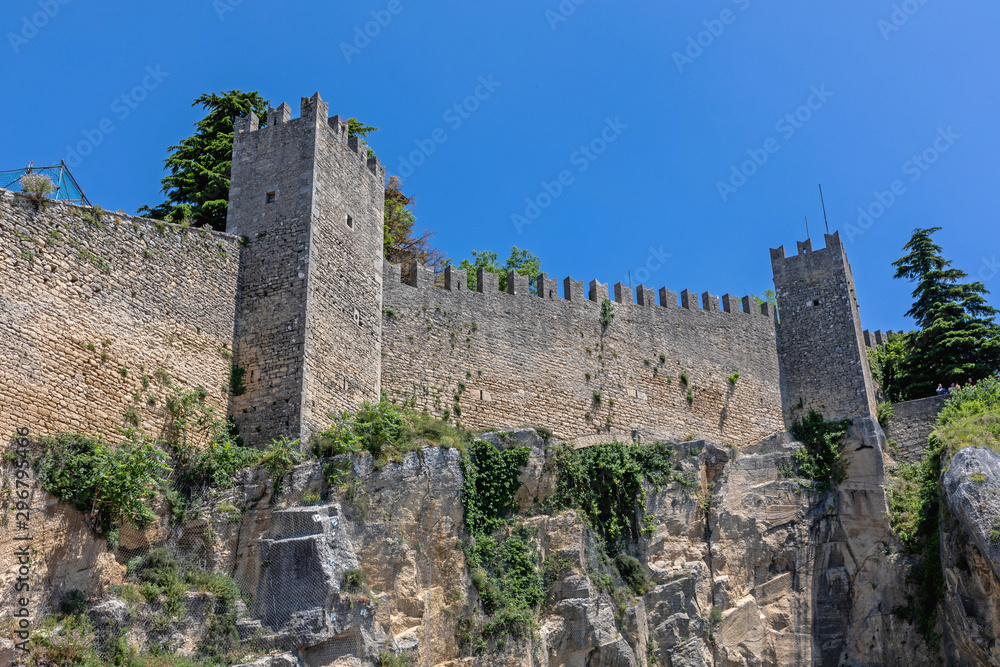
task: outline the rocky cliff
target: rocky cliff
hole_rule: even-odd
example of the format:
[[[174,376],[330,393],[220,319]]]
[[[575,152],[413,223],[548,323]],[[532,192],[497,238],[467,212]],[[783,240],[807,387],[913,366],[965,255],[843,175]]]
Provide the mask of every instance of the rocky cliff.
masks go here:
[[[795,476],[794,453],[803,446],[786,433],[738,448],[700,441],[661,443],[654,433],[636,432],[635,443],[596,446],[588,456],[592,466],[640,460],[633,472],[642,489],[596,488],[595,506],[567,507],[568,472],[586,450],[547,440],[530,428],[484,435],[498,450],[524,452],[512,492],[513,511],[484,542],[469,534],[462,500],[467,465],[460,450],[427,445],[392,462],[376,462],[365,452],[300,464],[279,483],[260,469],[239,472],[231,489],[214,491],[178,524],[164,502],[157,505],[158,520],[142,531],[124,530],[114,557],[80,514],[39,491],[36,585],[44,594],[31,599],[34,618],[78,600],[94,644],[123,640],[121,655],[171,656],[171,661],[121,664],[376,665],[670,666],[991,664],[999,660],[995,643],[1000,622],[1000,555],[996,548],[1000,455],[983,448],[961,449],[944,475],[943,603],[930,635],[907,612],[920,594],[910,575],[915,561],[890,529],[884,485],[885,470],[895,467],[876,424],[853,425],[845,440],[846,481],[832,491]],[[68,621],[57,614],[37,627],[33,646],[50,660]],[[631,515],[603,512],[605,499],[635,492]],[[0,539],[5,554],[15,550],[8,531]],[[621,539],[614,541],[610,526],[620,519]],[[16,656],[13,633],[3,657]],[[517,587],[538,591],[537,597],[523,597]],[[640,448],[657,456],[630,459]],[[4,589],[11,590],[16,578],[5,574]]]

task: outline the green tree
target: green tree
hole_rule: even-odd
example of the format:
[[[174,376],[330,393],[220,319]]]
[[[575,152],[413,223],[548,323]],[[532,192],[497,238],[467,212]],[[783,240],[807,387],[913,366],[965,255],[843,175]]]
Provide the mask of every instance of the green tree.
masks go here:
[[[940,315],[940,308],[950,306],[958,306],[970,316],[992,320],[998,312],[988,305],[984,296],[989,293],[981,282],[967,283],[958,282],[968,277],[966,273],[957,268],[949,268],[953,264],[941,255],[942,247],[934,243],[931,236],[942,228],[934,228],[916,229],[903,249],[910,252],[892,264],[897,270],[893,278],[916,281],[917,285],[912,294],[915,301],[906,315],[914,318],[921,329],[928,329]]]
[[[421,234],[414,233],[415,215],[413,211],[414,198],[404,194],[400,188],[401,184],[399,177],[391,176],[385,190],[384,207],[384,257],[391,262],[401,264],[416,260],[436,270],[446,259],[442,251],[432,246],[430,242],[434,233],[425,229]]]
[[[920,330],[907,335],[895,350],[887,351],[888,368],[883,364],[883,372],[896,378],[894,390],[898,397],[907,400],[933,395],[937,384],[964,383],[970,378],[977,381],[994,374],[1000,369],[1000,329],[994,321],[998,311],[987,304],[985,295],[989,293],[981,282],[962,283],[967,273],[951,267],[952,263],[941,256],[942,248],[931,240],[931,236],[942,228],[916,229],[904,249],[909,253],[892,264],[897,268],[895,277],[916,282],[913,307],[906,313],[916,320]]]
[[[904,382],[908,381],[902,374],[903,368],[908,362],[908,358],[911,347],[911,334],[893,335],[887,343],[867,350],[870,367],[874,378],[885,392],[887,400],[893,403],[907,400],[904,390]]]
[[[348,136],[351,137],[358,137],[361,139],[367,139],[368,135],[380,129],[377,127],[369,126],[360,121],[356,118],[352,117],[345,122],[347,122],[349,131]],[[372,157],[376,154],[369,146],[367,149],[367,157]]]
[[[536,280],[540,272],[540,259],[529,251],[513,246],[509,257],[503,265],[498,264],[499,255],[492,251],[472,251],[473,261],[466,259],[462,260],[458,267],[467,272],[468,285],[470,290],[477,290],[477,271],[481,269],[499,276],[499,288],[502,292],[507,290],[507,275],[509,271],[515,271],[519,274],[528,277],[531,293],[537,294],[537,287]]]
[[[235,119],[254,111],[265,124],[269,102],[261,97],[257,91],[245,92],[233,90],[227,92],[202,94],[191,106],[200,106],[208,110],[207,115],[196,123],[196,132],[176,145],[169,147],[170,155],[164,162],[169,173],[161,182],[166,201],[156,207],[144,206],[137,211],[153,218],[210,227],[218,231],[225,231],[231,172],[231,164]]]

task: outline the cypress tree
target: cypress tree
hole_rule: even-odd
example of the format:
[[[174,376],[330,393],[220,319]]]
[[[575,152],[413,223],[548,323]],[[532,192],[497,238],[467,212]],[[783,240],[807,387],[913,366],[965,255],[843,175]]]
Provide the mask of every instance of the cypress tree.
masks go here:
[[[908,351],[895,357],[896,392],[904,400],[932,396],[938,383],[949,385],[954,382],[964,385],[969,378],[977,381],[997,373],[1000,368],[1000,329],[994,321],[998,311],[989,305],[984,297],[989,293],[981,282],[961,282],[969,276],[942,256],[942,248],[930,238],[942,228],[915,229],[904,249],[909,253],[892,264],[896,269],[895,278],[917,282],[912,295],[915,300],[907,315],[915,319],[920,329],[907,335],[903,345]]]

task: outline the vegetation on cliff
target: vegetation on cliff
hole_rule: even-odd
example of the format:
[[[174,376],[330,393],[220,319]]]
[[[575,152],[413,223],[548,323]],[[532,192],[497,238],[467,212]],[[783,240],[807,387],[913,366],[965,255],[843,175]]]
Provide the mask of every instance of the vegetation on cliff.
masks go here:
[[[911,587],[906,606],[897,610],[897,614],[913,623],[930,646],[937,646],[941,638],[934,630],[937,619],[937,613],[945,588],[941,557],[941,471],[960,448],[972,446],[987,447],[1000,453],[1000,377],[994,376],[983,380],[973,387],[967,387],[951,395],[939,416],[936,429],[931,436],[923,458],[915,463],[901,464],[889,470],[886,491],[893,531],[902,542],[913,560],[907,580]]]
[[[792,434],[805,445],[793,453],[793,459],[800,475],[812,481],[811,487],[818,491],[828,491],[843,482],[846,476],[847,466],[843,457],[844,439],[850,425],[850,420],[826,421],[817,411],[810,411],[808,415],[793,423]]]
[[[62,434],[42,439],[35,464],[41,488],[92,517],[92,525],[108,538],[110,546],[114,547],[120,528],[127,523],[140,530],[155,519],[151,504],[158,493],[162,493],[176,523],[182,522],[190,506],[210,488],[231,488],[237,471],[260,466],[272,476],[274,493],[281,493],[282,479],[298,463],[297,442],[281,438],[264,449],[245,448],[230,423],[220,417],[206,403],[203,389],[188,391],[171,386],[167,406],[169,417],[164,438],[155,438],[135,428],[123,429],[118,444],[80,434]]]

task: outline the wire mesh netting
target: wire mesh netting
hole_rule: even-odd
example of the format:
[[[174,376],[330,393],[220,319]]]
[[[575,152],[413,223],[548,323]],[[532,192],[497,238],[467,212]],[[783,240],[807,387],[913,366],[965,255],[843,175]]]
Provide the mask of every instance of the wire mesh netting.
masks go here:
[[[31,165],[25,168],[4,171],[0,171],[0,188],[15,192],[22,192],[22,178],[30,174],[48,177],[55,189],[48,197],[82,205],[90,205],[89,201],[69,170],[64,161],[58,165],[38,167]]]

